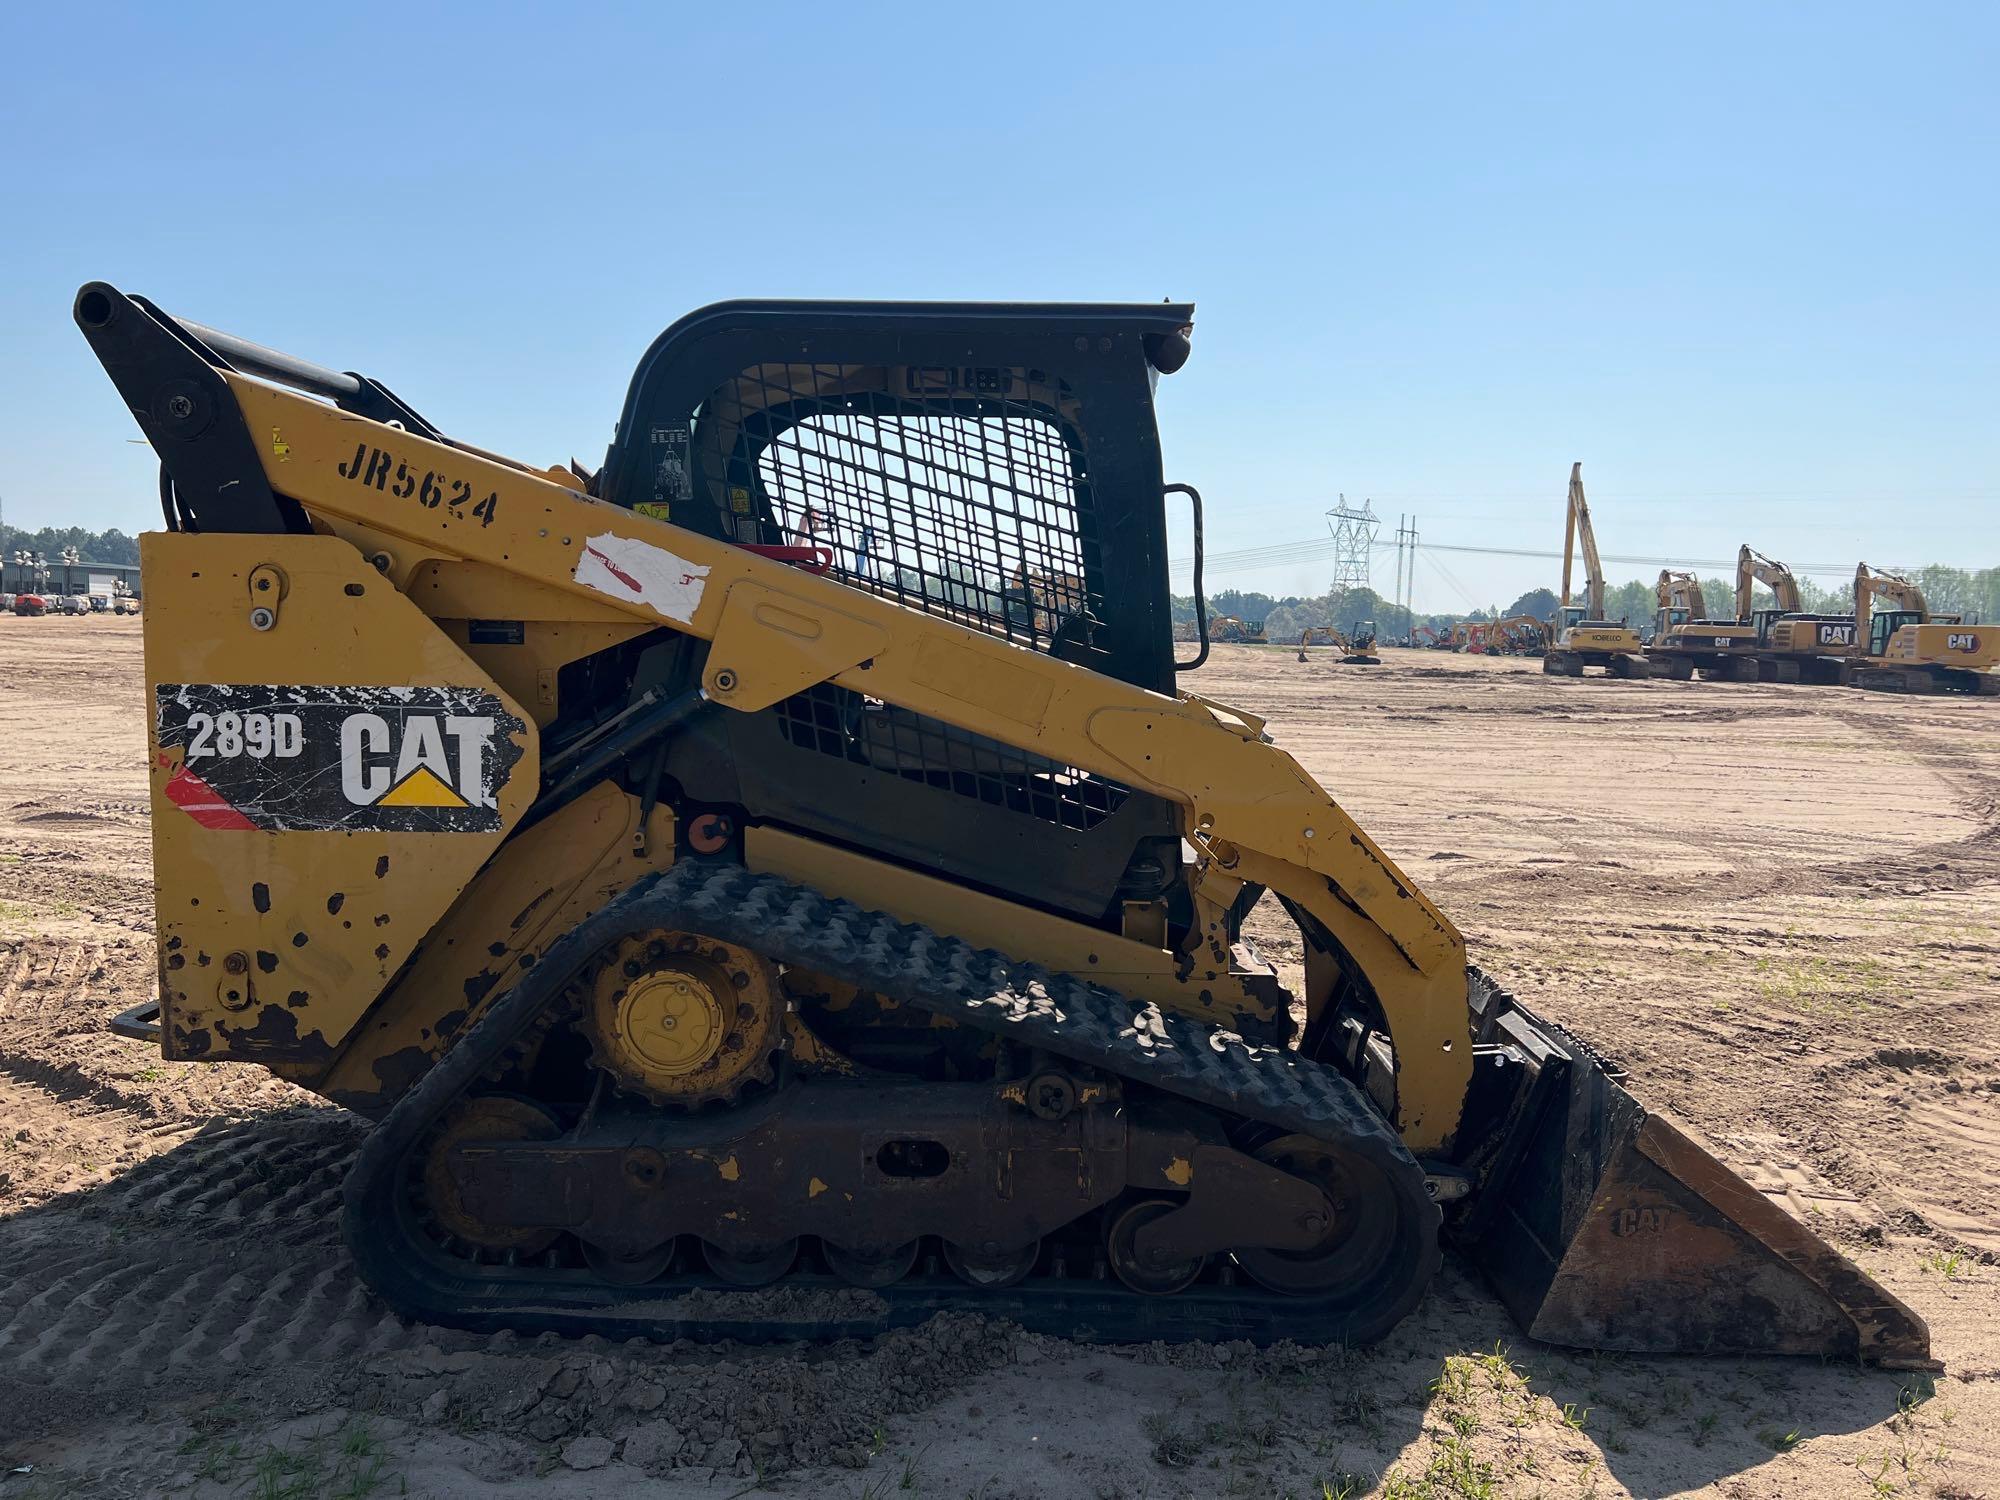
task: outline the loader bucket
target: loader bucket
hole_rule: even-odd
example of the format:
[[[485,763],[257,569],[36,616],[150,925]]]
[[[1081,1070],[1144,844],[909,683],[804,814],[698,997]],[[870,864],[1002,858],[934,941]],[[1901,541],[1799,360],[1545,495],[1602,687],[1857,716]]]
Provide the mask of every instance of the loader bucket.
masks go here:
[[[1490,988],[1483,1003],[1475,987],[1475,1024],[1484,1057],[1506,1081],[1481,1090],[1493,1109],[1481,1187],[1453,1235],[1484,1272],[1527,1334],[1551,1344],[1648,1353],[1771,1354],[1851,1358],[1896,1368],[1934,1368],[1925,1322],[1801,1221],[1722,1163],[1689,1128],[1640,1104],[1613,1069],[1570,1033]]]

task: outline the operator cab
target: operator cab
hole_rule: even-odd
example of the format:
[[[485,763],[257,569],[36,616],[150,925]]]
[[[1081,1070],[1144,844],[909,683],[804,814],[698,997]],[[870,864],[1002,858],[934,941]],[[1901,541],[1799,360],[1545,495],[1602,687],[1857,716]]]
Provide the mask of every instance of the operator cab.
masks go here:
[[[1785,611],[1775,608],[1756,610],[1753,614],[1756,642],[1760,647],[1769,645],[1772,628],[1777,621],[1785,617]]]
[[[1871,656],[1882,656],[1894,634],[1904,626],[1924,623],[1923,612],[1908,610],[1875,612],[1871,620],[1867,654]]]
[[[1587,621],[1587,610],[1581,606],[1563,606],[1552,622],[1556,639],[1559,644],[1565,643],[1572,628],[1589,623],[1601,624],[1607,622],[1597,622]]]

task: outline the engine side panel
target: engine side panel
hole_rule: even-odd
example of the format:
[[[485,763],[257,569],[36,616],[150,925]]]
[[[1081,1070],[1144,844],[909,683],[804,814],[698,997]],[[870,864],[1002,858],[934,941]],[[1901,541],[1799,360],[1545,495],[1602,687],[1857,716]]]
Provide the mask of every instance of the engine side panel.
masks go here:
[[[533,801],[539,776],[538,741],[527,714],[345,541],[312,535],[147,533],[142,542],[146,669],[151,703],[149,751],[165,1056],[305,1065],[323,1063]]]

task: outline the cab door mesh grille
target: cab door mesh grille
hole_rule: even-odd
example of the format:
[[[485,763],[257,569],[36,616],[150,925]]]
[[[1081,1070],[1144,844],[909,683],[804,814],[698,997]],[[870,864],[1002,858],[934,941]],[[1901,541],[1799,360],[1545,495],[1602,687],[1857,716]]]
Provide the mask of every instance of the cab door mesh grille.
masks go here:
[[[1040,372],[789,364],[756,366],[716,393],[697,418],[697,446],[723,505],[724,530],[738,541],[826,546],[833,554],[832,571],[845,582],[1039,650],[1070,642],[1087,651],[1093,624],[1104,617],[1097,538],[1082,443],[1061,409],[1076,406],[1066,387]]]

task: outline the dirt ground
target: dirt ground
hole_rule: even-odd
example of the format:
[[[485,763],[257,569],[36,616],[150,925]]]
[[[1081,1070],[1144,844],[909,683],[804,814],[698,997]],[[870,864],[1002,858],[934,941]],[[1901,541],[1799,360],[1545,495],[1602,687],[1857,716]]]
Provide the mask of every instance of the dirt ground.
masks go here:
[[[1478,962],[1627,1068],[1642,1099],[1692,1120],[1736,1166],[1798,1208],[1929,1321],[1946,1373],[1935,1378],[1792,1361],[1598,1358],[1532,1344],[1465,1267],[1451,1263],[1417,1315],[1364,1353],[1241,1345],[1090,1349],[962,1315],[862,1347],[756,1349],[487,1338],[401,1323],[357,1285],[333,1213],[361,1125],[249,1068],[171,1064],[104,1029],[107,1017],[149,995],[154,969],[138,622],[0,617],[0,1500],[58,1496],[665,1495],[1032,1497],[1640,1495],[2000,1495],[2000,703],[1892,698],[1839,689],[1547,679],[1534,662],[1388,650],[1379,668],[1296,663],[1290,650],[1223,647],[1190,687],[1271,715],[1271,729],[1464,929]],[[1257,913],[1258,935],[1282,961],[1298,961],[1273,913]]]

